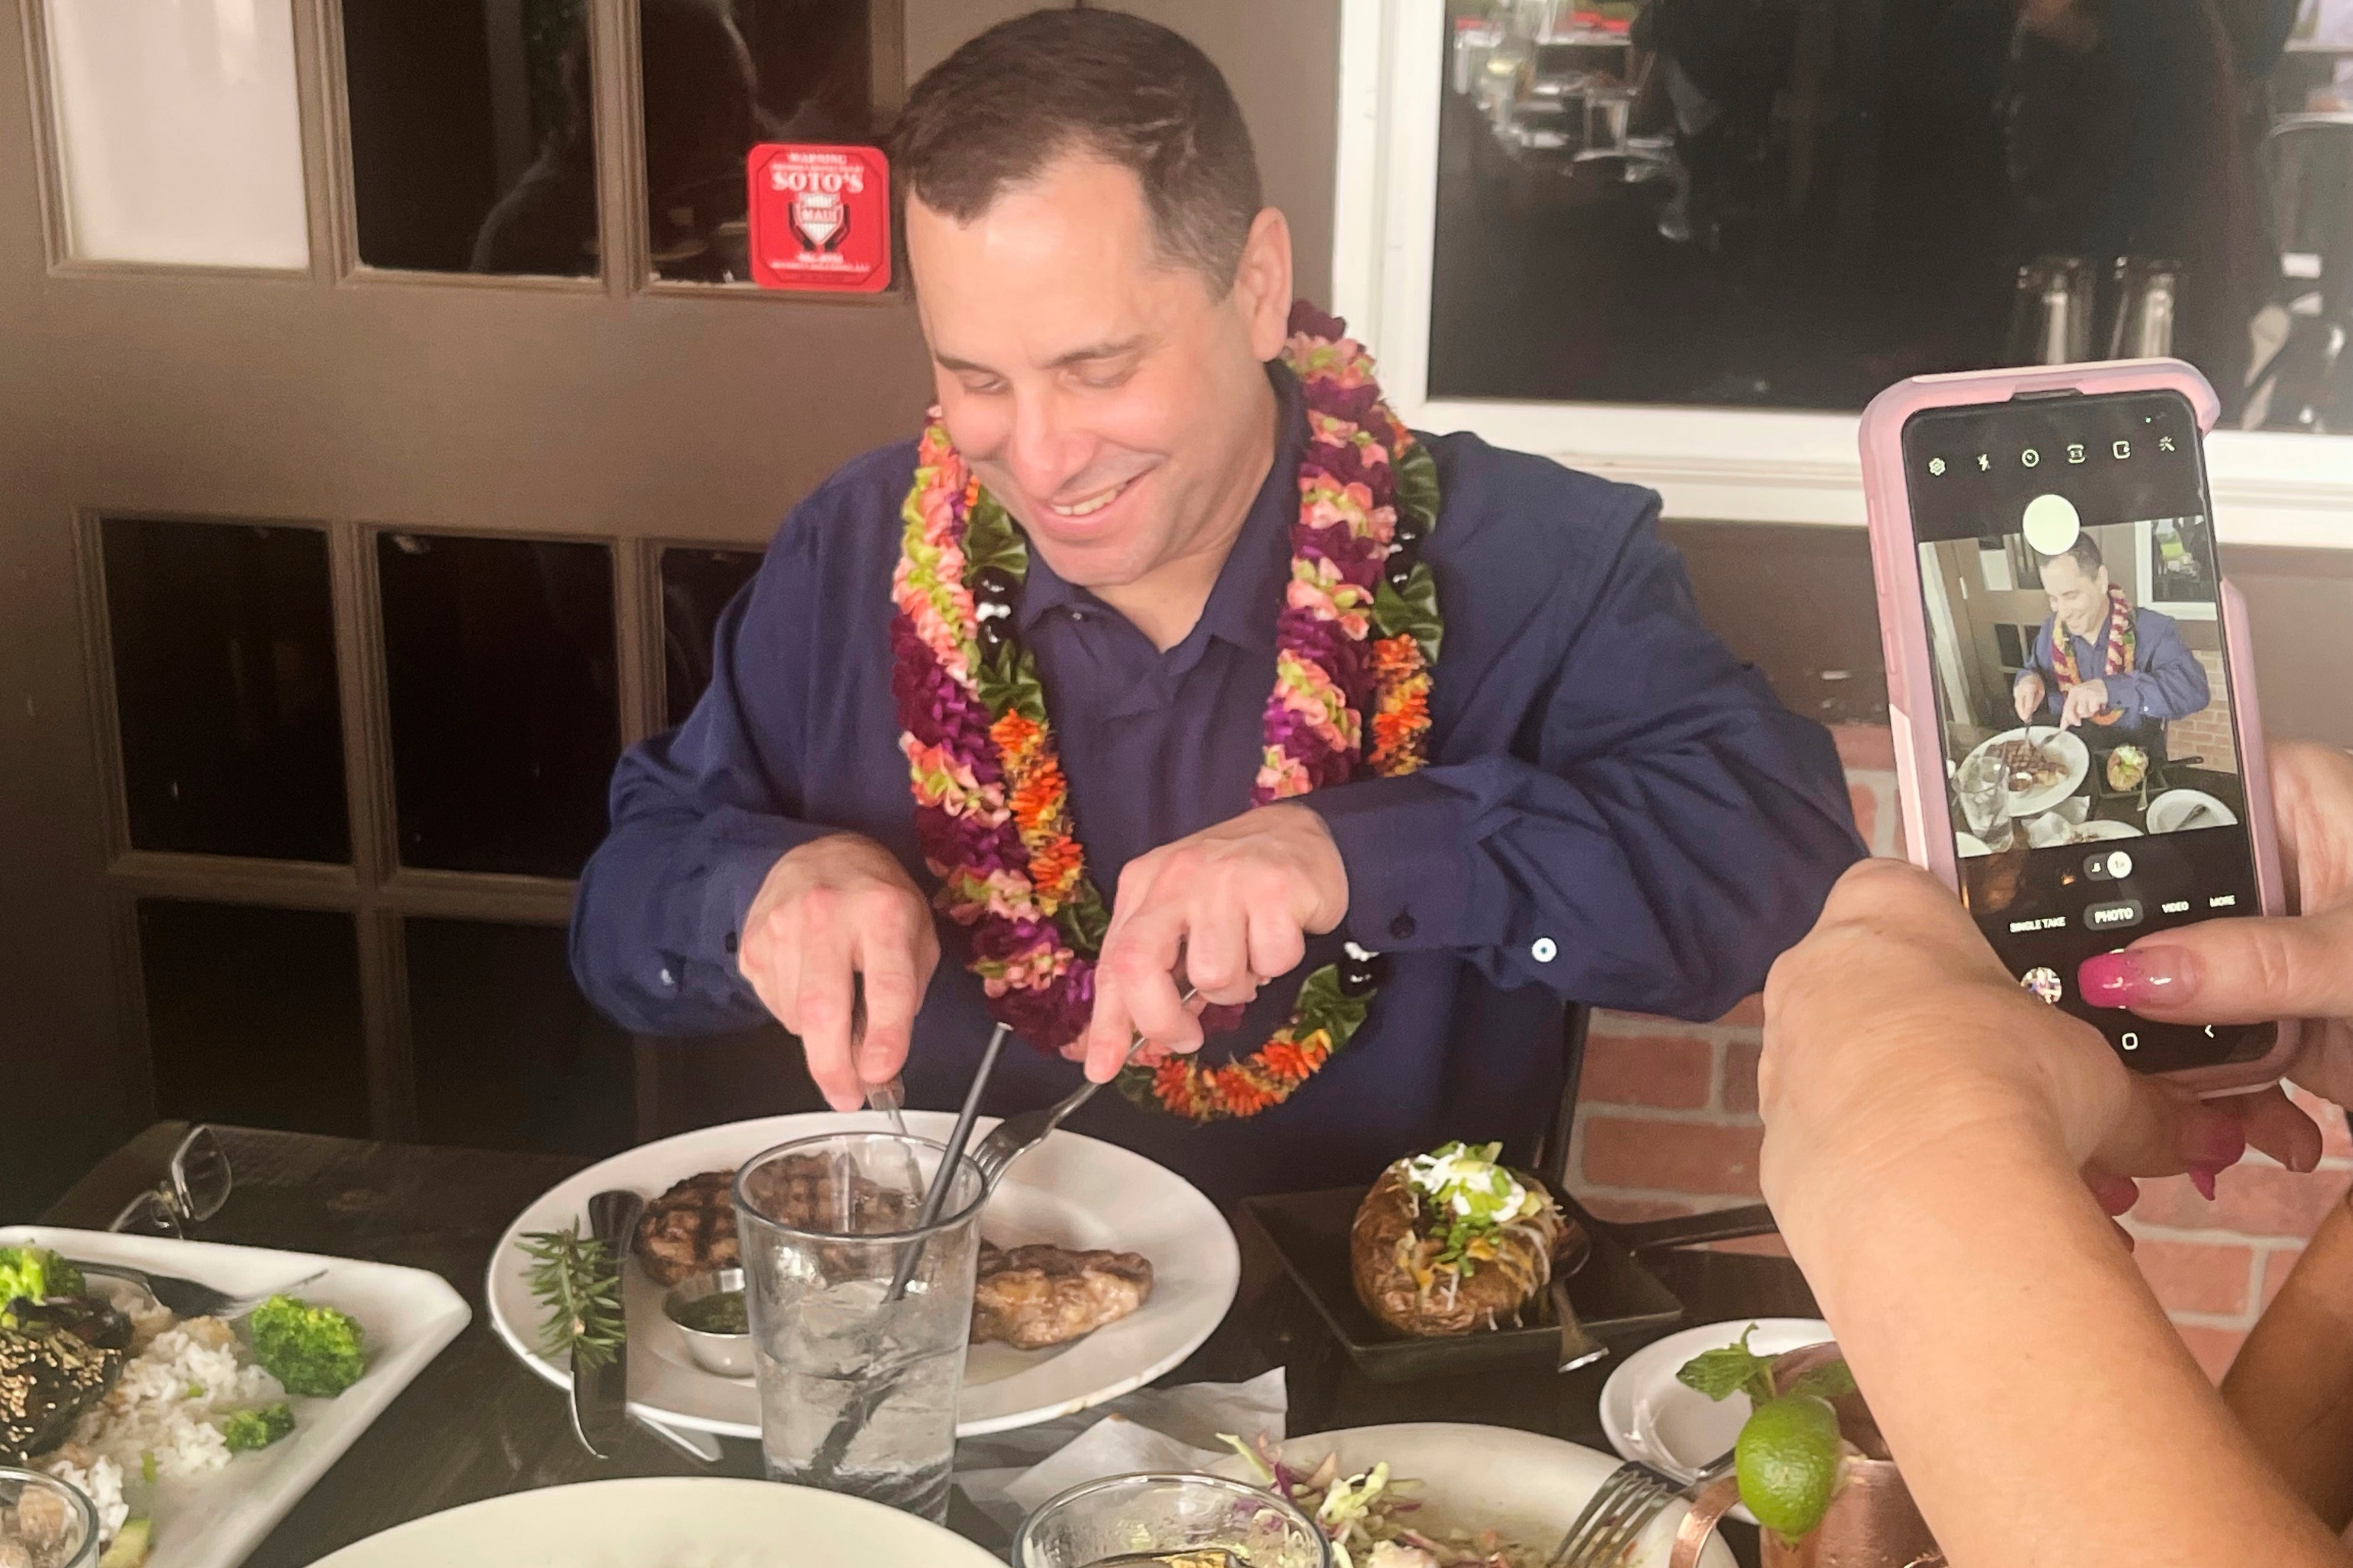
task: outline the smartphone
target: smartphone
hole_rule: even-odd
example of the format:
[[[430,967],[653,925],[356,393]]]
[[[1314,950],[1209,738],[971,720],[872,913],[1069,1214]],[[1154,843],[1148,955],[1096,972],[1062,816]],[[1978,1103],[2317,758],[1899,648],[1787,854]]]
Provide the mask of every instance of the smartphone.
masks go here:
[[[2283,911],[2284,901],[2243,605],[2219,569],[2200,439],[2218,412],[2214,392],[2193,367],[2170,360],[1924,377],[1895,385],[1872,403],[1861,424],[1866,493],[1905,838],[1909,858],[1953,887],[2009,971],[2043,1000],[2094,1025],[2133,1069],[2168,1075],[2206,1094],[2274,1081],[2295,1043],[2293,1024],[2164,1025],[2084,1003],[2075,977],[2081,961],[2176,925]]]

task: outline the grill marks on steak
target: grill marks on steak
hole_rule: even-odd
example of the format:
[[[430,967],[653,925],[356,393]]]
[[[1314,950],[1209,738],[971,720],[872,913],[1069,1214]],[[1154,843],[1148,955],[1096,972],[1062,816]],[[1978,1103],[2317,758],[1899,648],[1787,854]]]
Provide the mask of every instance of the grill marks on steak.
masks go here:
[[[634,1250],[646,1273],[664,1286],[673,1286],[695,1275],[740,1266],[740,1249],[732,1199],[733,1171],[702,1172],[680,1182],[647,1205],[637,1230]]]
[[[1138,1253],[1101,1250],[1074,1250],[1049,1245],[1028,1245],[1006,1250],[984,1242],[979,1260],[971,1342],[998,1341],[1027,1350],[1062,1344],[1134,1312],[1149,1297],[1153,1285],[1152,1265]]]

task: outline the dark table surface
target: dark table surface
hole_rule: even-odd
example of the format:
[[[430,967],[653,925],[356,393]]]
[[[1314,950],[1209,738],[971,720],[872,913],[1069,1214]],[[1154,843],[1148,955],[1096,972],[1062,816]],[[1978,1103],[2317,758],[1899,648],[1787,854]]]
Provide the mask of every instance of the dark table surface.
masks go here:
[[[462,1294],[475,1315],[465,1330],[378,1418],[248,1560],[252,1568],[299,1568],[344,1545],[413,1518],[520,1489],[629,1475],[760,1474],[756,1444],[731,1441],[716,1471],[701,1469],[638,1431],[613,1461],[592,1458],[573,1436],[566,1401],[506,1351],[491,1329],[482,1291],[487,1263],[501,1235],[529,1201],[590,1162],[573,1157],[405,1145],[303,1134],[220,1129],[237,1179],[227,1207],[191,1234],[201,1239],[332,1255],[418,1268],[443,1277]],[[1235,1381],[1285,1366],[1292,1434],[1398,1421],[1469,1421],[1545,1433],[1607,1451],[1596,1410],[1602,1382],[1632,1342],[1601,1364],[1562,1375],[1515,1369],[1431,1382],[1382,1384],[1357,1375],[1256,1233],[1244,1224],[1242,1293],[1219,1333],[1165,1382]],[[1745,1317],[1818,1315],[1801,1275],[1787,1258],[1686,1247],[1646,1254],[1645,1260],[1684,1305],[1686,1323]],[[151,1128],[106,1159],[40,1217],[52,1226],[102,1229],[130,1198],[156,1183],[185,1124],[167,1121]],[[1002,1532],[959,1501],[951,1525],[999,1548]],[[1757,1563],[1755,1531],[1727,1523],[1725,1532],[1743,1564]]]

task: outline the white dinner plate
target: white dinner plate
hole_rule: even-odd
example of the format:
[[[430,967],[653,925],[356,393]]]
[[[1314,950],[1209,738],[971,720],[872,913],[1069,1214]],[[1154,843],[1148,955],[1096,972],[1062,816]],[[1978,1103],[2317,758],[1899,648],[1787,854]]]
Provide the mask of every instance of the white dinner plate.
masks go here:
[[[1420,1482],[1413,1527],[1433,1536],[1493,1530],[1543,1557],[1551,1552],[1605,1479],[1619,1468],[1618,1460],[1597,1450],[1525,1431],[1475,1425],[1418,1423],[1356,1428],[1290,1438],[1280,1448],[1285,1467],[1310,1471],[1335,1453],[1342,1473],[1353,1474],[1387,1461],[1394,1477]],[[1622,1563],[1622,1568],[1665,1568],[1686,1508],[1677,1504],[1662,1512]],[[1734,1568],[1735,1560],[1722,1540],[1711,1540],[1701,1558],[1702,1568]],[[1219,1475],[1257,1481],[1257,1471],[1238,1455],[1210,1467]]]
[[[1130,1150],[1059,1131],[1010,1168],[980,1220],[985,1237],[1005,1247],[1037,1242],[1138,1252],[1154,1266],[1153,1295],[1138,1311],[1067,1345],[1030,1352],[994,1342],[970,1347],[959,1405],[960,1437],[1018,1428],[1092,1406],[1143,1385],[1177,1365],[1213,1332],[1234,1300],[1239,1279],[1239,1252],[1231,1230],[1207,1196],[1175,1173]],[[585,1221],[587,1199],[603,1189],[629,1189],[649,1199],[696,1173],[734,1168],[776,1144],[836,1131],[874,1131],[883,1124],[872,1112],[818,1112],[754,1120],[702,1129],[630,1150],[581,1172],[537,1199],[514,1221],[491,1258],[486,1289],[494,1331],[526,1364],[554,1384],[568,1385],[569,1367],[535,1352],[540,1310],[528,1288],[519,1237]],[[715,1376],[696,1367],[659,1305],[663,1290],[630,1259],[624,1266],[630,1406],[671,1425],[739,1437],[759,1437],[758,1398],[753,1381]],[[905,1121],[915,1135],[944,1141],[955,1120],[950,1113],[908,1111]],[[975,1143],[996,1123],[984,1117],[976,1124]]]
[[[2081,824],[2073,831],[2073,841],[2076,843],[2100,842],[2142,837],[2142,830],[2126,822],[2106,819],[2093,819]]]
[[[540,1489],[501,1496],[412,1521],[344,1548],[313,1563],[313,1568],[765,1568],[786,1563],[796,1568],[1003,1568],[998,1559],[973,1543],[905,1512],[852,1497],[759,1480],[695,1477],[625,1479]]]
[[[2005,809],[2014,817],[2031,817],[2054,807],[2073,795],[2088,774],[2090,757],[2084,742],[2072,731],[2039,724],[2034,727],[2034,744],[2054,753],[2066,766],[2061,780],[2042,789],[2014,795],[2004,790]],[[1958,773],[1965,774],[1978,757],[2011,741],[2025,739],[2028,731],[2022,727],[1995,735],[1974,748],[1963,761]]]
[[[79,1259],[174,1275],[237,1294],[273,1289],[322,1268],[325,1276],[299,1289],[300,1299],[337,1308],[352,1316],[363,1328],[365,1369],[360,1380],[335,1398],[293,1398],[297,1426],[290,1436],[262,1452],[234,1457],[227,1467],[204,1477],[160,1479],[153,1492],[153,1546],[145,1568],[228,1568],[242,1562],[298,1500],[469,1321],[471,1312],[456,1290],[436,1275],[409,1268],[259,1248],[158,1237],[26,1226],[0,1228],[0,1246],[41,1246]]]
[[[1831,1340],[1828,1323],[1819,1320],[1761,1317],[1694,1327],[1661,1339],[1627,1358],[1606,1382],[1598,1410],[1604,1434],[1619,1455],[1648,1464],[1687,1482],[1732,1447],[1751,1409],[1748,1398],[1738,1393],[1716,1403],[1677,1381],[1676,1373],[1689,1361],[1704,1352],[1734,1344],[1753,1321],[1757,1330],[1748,1339],[1749,1349],[1767,1358]],[[1755,1523],[1745,1507],[1735,1507],[1734,1517]]]
[[[2178,831],[2190,813],[2202,804],[2208,810],[2196,825],[2198,828],[2233,826],[2239,821],[2234,813],[2220,800],[2206,792],[2186,788],[2167,790],[2150,801],[2146,816],[2149,834],[2163,834]]]

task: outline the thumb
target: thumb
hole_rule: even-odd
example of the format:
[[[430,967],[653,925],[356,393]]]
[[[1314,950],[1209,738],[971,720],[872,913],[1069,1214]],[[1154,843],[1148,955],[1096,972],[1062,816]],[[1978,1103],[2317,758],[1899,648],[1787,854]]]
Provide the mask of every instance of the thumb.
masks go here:
[[[2093,956],[2079,967],[2079,993],[2094,1006],[2126,1007],[2156,1021],[2249,1023],[2287,1018],[2353,1016],[2353,903],[2302,917],[2228,919],[2163,932],[2121,952]]]

